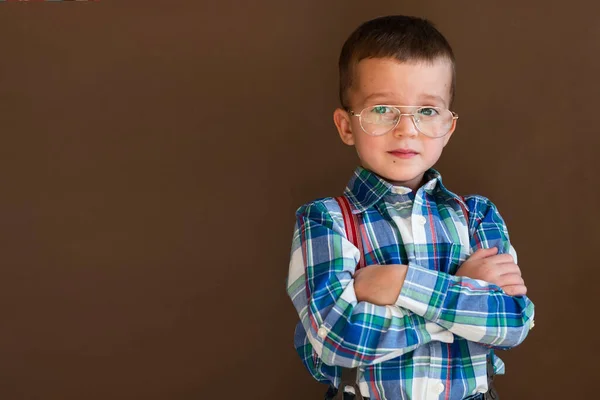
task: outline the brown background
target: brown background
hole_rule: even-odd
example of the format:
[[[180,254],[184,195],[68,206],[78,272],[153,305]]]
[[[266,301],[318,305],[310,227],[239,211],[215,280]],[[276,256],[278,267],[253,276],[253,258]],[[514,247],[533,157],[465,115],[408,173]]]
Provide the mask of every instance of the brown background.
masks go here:
[[[337,105],[337,58],[344,39],[361,21],[385,14],[403,13],[431,18],[454,46],[458,62],[458,89],[455,109],[461,116],[459,128],[438,165],[449,187],[460,194],[481,193],[492,199],[506,218],[537,313],[536,327],[523,345],[501,355],[507,363],[507,375],[497,380],[503,399],[568,399],[597,394],[598,360],[595,302],[598,291],[598,190],[600,27],[591,2],[565,4],[557,1],[499,2],[495,5],[472,2],[255,1],[147,1],[132,2],[0,4],[0,398],[4,400],[61,399],[319,399],[325,388],[311,380],[292,348],[292,333],[297,317],[284,289],[295,209],[307,200],[340,193],[355,166],[355,154],[337,139],[330,114]]]

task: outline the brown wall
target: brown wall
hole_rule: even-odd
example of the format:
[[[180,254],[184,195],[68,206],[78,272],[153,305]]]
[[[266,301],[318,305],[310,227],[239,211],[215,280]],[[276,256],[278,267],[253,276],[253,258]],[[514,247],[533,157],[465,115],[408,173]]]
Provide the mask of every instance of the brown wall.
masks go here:
[[[9,400],[258,398],[321,399],[324,388],[311,381],[292,348],[292,332],[297,317],[284,289],[295,209],[307,200],[340,193],[355,166],[355,155],[338,140],[330,117],[337,104],[337,57],[344,39],[361,21],[384,14],[401,13],[430,17],[452,42],[458,59],[458,89],[455,109],[461,116],[458,130],[438,166],[450,188],[462,194],[482,193],[498,205],[508,224],[537,313],[536,327],[523,345],[502,355],[507,364],[507,375],[497,380],[503,399],[565,399],[594,394],[598,374],[594,303],[598,278],[598,190],[600,25],[588,2],[563,7],[559,1],[499,2],[495,5],[466,2],[335,1],[253,2],[148,0],[116,5],[107,0],[98,3],[0,4],[0,398]]]

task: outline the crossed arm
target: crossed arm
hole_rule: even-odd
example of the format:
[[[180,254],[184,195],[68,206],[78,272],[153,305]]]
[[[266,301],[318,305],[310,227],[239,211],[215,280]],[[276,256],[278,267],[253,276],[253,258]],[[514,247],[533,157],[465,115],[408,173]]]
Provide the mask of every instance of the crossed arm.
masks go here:
[[[533,315],[533,304],[524,296],[510,296],[502,287],[516,294],[522,294],[525,289],[516,264],[510,262],[509,255],[494,255],[495,250],[482,251],[473,255],[454,276],[415,265],[389,265],[368,267],[355,274],[356,263],[360,255],[359,250],[346,240],[342,227],[333,220],[329,211],[321,201],[301,208],[298,213],[288,280],[288,292],[299,314],[309,340],[322,361],[329,365],[352,367],[372,364],[401,355],[433,340],[452,342],[454,334],[479,343],[506,348],[518,345],[527,335]],[[480,237],[474,238],[485,247],[498,246],[505,252],[510,248],[504,225],[492,204],[479,223]],[[497,233],[490,235],[490,229],[496,229]],[[483,277],[493,282],[484,282]]]
[[[499,286],[508,296],[526,296],[527,290],[520,269],[510,254],[498,254],[498,247],[479,249],[462,264],[455,275],[487,282]],[[354,287],[356,295],[358,301],[365,301],[379,305],[394,305],[400,294],[408,269],[408,265],[394,264],[387,265],[371,265],[358,271],[354,275]]]

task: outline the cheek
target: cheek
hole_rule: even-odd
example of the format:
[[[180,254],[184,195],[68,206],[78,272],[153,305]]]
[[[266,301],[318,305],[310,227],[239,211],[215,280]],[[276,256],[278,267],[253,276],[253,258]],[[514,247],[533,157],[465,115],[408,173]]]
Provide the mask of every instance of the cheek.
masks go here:
[[[428,141],[426,145],[425,144],[426,151],[429,156],[433,158],[433,157],[438,158],[441,154],[444,147],[444,141],[440,139],[433,139],[429,141]]]
[[[367,155],[381,150],[382,144],[382,137],[373,137],[368,135],[361,131],[359,134],[355,134],[356,146],[357,150],[362,154]]]

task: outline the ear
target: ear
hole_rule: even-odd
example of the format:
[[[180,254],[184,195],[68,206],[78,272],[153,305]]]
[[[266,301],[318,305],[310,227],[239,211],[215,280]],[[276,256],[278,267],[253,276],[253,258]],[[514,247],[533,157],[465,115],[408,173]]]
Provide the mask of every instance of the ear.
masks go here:
[[[450,139],[456,128],[458,119],[454,119],[453,122],[452,126],[449,132],[445,137],[444,135],[444,147],[446,146]]]
[[[345,144],[350,146],[355,144],[354,136],[352,131],[352,127],[351,120],[352,116],[349,115],[348,112],[338,107],[334,112],[333,117],[334,123],[337,129],[341,139]]]

